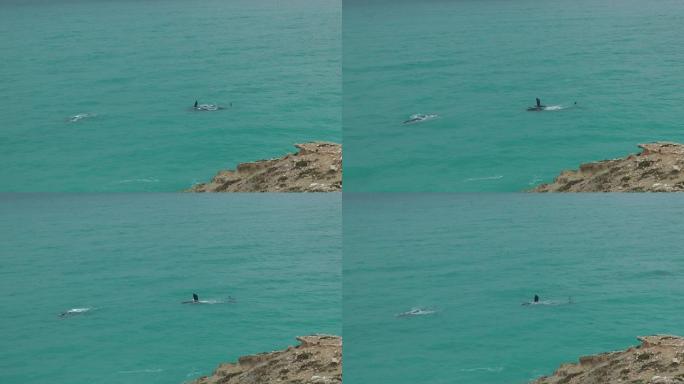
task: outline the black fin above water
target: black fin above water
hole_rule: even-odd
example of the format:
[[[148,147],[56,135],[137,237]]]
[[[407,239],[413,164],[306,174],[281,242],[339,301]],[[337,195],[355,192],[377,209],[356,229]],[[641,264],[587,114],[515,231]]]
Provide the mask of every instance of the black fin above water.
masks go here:
[[[198,295],[195,293],[193,293],[192,296],[192,300],[184,301],[180,302],[183,304],[196,304],[200,303]]]

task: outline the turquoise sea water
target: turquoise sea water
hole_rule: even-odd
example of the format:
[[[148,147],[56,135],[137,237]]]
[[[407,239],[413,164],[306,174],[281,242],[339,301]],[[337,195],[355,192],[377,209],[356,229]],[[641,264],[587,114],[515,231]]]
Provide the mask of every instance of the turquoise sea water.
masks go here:
[[[2,126],[0,130],[0,191],[177,191],[211,178],[217,171],[243,162],[282,155],[293,150],[294,143],[316,140],[341,141],[341,6],[339,1],[217,0],[195,1],[11,0],[0,3],[0,86]],[[232,107],[217,112],[193,112],[190,108],[195,100]],[[93,115],[71,124],[67,119],[78,114]]]
[[[344,294],[345,384],[370,383],[462,383],[521,384],[539,376],[552,373],[562,362],[576,361],[579,356],[624,348],[637,343],[635,336],[662,333],[684,334],[681,318],[684,311],[684,261],[680,244],[683,229],[684,199],[681,195],[586,195],[468,194],[366,195],[344,193]],[[395,316],[413,308],[436,311],[430,315],[407,317]],[[522,306],[536,294],[555,305]]]
[[[346,0],[343,13],[343,35],[345,188],[349,191],[519,191],[551,179],[563,169],[576,167],[583,162],[627,155],[637,151],[636,144],[658,140],[684,141],[684,66],[684,52],[679,41],[684,34],[684,2],[665,0],[648,5],[638,0],[520,1],[493,0],[489,1],[457,0],[372,1]],[[539,113],[526,112],[526,107],[533,105],[537,96],[544,104],[564,109]],[[439,114],[437,119],[409,125],[401,124],[412,114]]]
[[[339,334],[341,330],[341,198],[340,194],[276,195],[94,194],[10,195],[0,195],[0,255],[0,298],[2,339],[0,343],[0,383],[179,383],[211,372],[220,362],[233,361],[239,356],[273,350],[296,344],[295,336],[320,332]],[[212,305],[183,305],[179,302],[190,299],[194,291],[204,300],[220,302]],[[67,318],[57,316],[65,310],[91,306],[91,311]],[[227,304],[228,295],[237,301]]]

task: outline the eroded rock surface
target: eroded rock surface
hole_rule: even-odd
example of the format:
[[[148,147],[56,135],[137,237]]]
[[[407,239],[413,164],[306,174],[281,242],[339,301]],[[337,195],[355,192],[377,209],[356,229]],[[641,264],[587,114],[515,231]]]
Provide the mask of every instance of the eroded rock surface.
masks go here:
[[[342,384],[342,340],[339,336],[320,335],[297,337],[300,344],[294,347],[289,347],[285,350],[240,357],[237,363],[229,363],[221,364],[211,376],[203,377],[196,380],[191,384],[335,384]]]
[[[581,164],[578,170],[564,170],[552,183],[539,185],[531,192],[679,192],[684,191],[684,145],[676,143],[661,142],[646,144],[640,144],[641,153],[633,154],[623,158]]]
[[[634,384],[665,384],[684,383],[684,339],[677,336],[661,335],[638,337],[641,345],[629,348],[623,351],[611,352],[581,357],[578,363],[566,364],[561,365],[553,375],[540,378],[532,384],[601,384],[615,383]]]
[[[209,182],[196,185],[189,189],[190,192],[334,192],[341,191],[342,185],[342,148],[340,144],[324,142],[312,142],[303,144],[298,144],[294,146],[300,150],[296,153],[283,156],[285,157],[238,164],[235,170],[227,170],[221,171]]]

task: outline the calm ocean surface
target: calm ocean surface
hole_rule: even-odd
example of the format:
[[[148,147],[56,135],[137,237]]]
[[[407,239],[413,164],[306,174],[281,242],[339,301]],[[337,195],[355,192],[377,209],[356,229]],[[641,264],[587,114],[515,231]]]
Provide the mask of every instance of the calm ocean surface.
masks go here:
[[[296,344],[295,336],[320,332],[337,334],[341,333],[341,194],[253,194],[209,195],[169,194],[73,194],[0,195],[0,260],[0,298],[2,339],[0,343],[0,383],[180,383],[210,372],[221,362],[234,361],[238,356],[273,350]],[[193,292],[199,293],[200,299],[218,303],[211,305],[183,305],[179,302],[190,299]],[[90,307],[91,311],[66,318],[58,317],[63,310]],[[229,295],[237,302],[227,303]]]
[[[339,0],[293,1],[263,0],[145,1],[66,0],[4,0],[0,5],[0,87],[2,126],[0,130],[0,191],[178,191],[207,180],[219,170],[243,162],[282,155],[293,150],[294,143],[316,140],[341,141],[341,5]],[[193,112],[190,108],[195,101],[233,107],[214,112]],[[91,115],[74,122],[67,121],[72,115]]]
[[[345,383],[444,384],[520,384],[544,374],[550,374],[563,362],[575,361],[581,355],[620,349],[637,343],[635,336],[659,333],[683,334],[684,292],[684,253],[681,246],[681,235],[684,231],[684,195],[621,194],[601,195],[454,194],[382,195],[344,194],[344,299]],[[435,313],[403,318],[395,315],[417,308]],[[536,294],[553,305],[522,306]]]
[[[649,4],[636,0],[535,1],[531,0],[379,1],[345,0],[343,18],[345,189],[349,191],[519,191],[550,180],[564,168],[575,168],[582,162],[627,155],[638,150],[636,144],[658,140],[684,141],[684,50],[679,42],[684,34],[684,1],[664,0]],[[436,119],[406,126],[402,122],[416,113],[440,115]],[[526,112],[526,107],[533,105],[536,96],[557,111]]]

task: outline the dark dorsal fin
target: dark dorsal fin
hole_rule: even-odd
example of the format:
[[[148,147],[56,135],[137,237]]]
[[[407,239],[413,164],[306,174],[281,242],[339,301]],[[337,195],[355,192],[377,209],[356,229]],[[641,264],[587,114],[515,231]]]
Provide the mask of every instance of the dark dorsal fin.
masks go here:
[[[193,300],[194,302],[198,302],[199,300],[199,298],[197,294],[195,293],[193,293]]]

